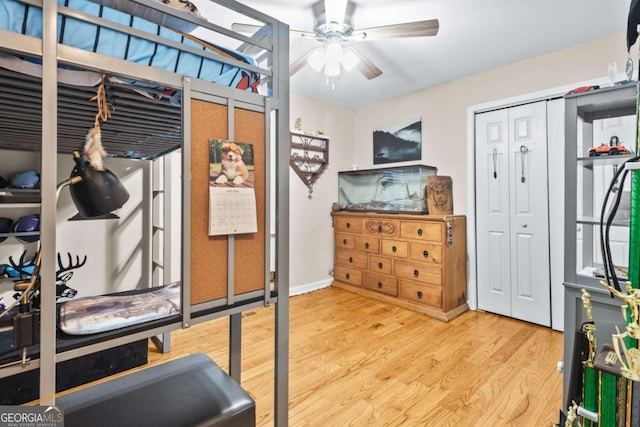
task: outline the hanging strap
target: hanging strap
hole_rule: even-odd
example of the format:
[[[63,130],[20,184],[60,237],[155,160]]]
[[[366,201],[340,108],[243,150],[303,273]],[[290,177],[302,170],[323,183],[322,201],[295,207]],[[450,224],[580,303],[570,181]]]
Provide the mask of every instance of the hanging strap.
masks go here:
[[[101,77],[101,82],[98,86],[95,96],[90,99],[92,101],[96,101],[97,107],[97,112],[95,116],[94,128],[100,129],[100,119],[104,124],[111,116],[111,110],[112,108],[106,97],[106,93],[104,85],[104,74]]]

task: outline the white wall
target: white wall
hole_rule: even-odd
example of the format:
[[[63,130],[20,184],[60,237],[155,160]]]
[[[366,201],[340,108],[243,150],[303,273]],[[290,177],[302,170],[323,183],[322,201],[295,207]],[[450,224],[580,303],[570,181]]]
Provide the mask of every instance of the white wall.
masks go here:
[[[412,94],[352,111],[293,94],[291,98],[291,128],[297,117],[302,117],[302,129],[323,129],[331,138],[329,167],[317,184],[312,199],[308,200],[306,188],[295,174],[291,172],[291,185],[290,266],[291,288],[324,280],[333,264],[333,240],[329,214],[331,203],[337,199],[337,171],[349,169],[352,164],[358,164],[361,169],[373,167],[372,130],[377,125],[391,123],[411,117],[422,117],[423,144],[421,161],[402,164],[418,163],[437,166],[440,175],[449,175],[453,177],[454,214],[467,214],[467,107],[474,105],[607,76],[609,63],[617,62],[619,71],[623,69],[627,58],[625,36],[621,33],[571,48],[532,58],[462,79],[452,81]]]
[[[466,130],[467,107],[486,102],[538,91],[608,75],[608,64],[617,60],[618,69],[623,69],[626,58],[626,45],[624,34],[619,34],[575,47],[532,58],[462,79],[452,81],[406,96],[356,110],[354,120],[352,157],[354,162],[365,168],[372,166],[372,130],[374,126],[414,117],[422,117],[422,161],[416,163],[437,166],[439,175],[450,175],[453,179],[454,203],[454,214],[467,214]]]
[[[353,110],[331,105],[295,94],[291,94],[290,103],[291,118],[290,123],[293,130],[296,118],[301,118],[301,130],[321,130],[330,138],[329,147],[329,165],[313,187],[313,193],[310,195],[307,187],[290,167],[290,175],[290,287],[295,292],[305,286],[312,288],[329,285],[332,279],[328,272],[333,268],[333,229],[331,225],[331,203],[337,200],[337,172],[348,169],[351,165],[353,121]]]

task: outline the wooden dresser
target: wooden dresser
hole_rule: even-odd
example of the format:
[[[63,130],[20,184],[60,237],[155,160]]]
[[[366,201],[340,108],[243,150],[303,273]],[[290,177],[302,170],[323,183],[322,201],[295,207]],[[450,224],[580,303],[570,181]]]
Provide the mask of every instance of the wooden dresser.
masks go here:
[[[422,215],[340,212],[333,212],[335,244],[334,286],[397,304],[426,314],[442,321],[449,321],[468,309],[466,298],[467,277],[466,272],[466,217],[459,215]]]

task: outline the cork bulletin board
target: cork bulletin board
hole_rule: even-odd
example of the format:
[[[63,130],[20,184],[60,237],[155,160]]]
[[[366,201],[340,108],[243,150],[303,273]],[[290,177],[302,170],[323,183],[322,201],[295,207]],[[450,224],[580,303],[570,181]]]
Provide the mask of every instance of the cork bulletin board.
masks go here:
[[[191,149],[191,305],[198,304],[227,297],[228,236],[208,236],[209,214],[209,142],[211,138],[228,139],[228,117],[229,111],[227,106],[192,99]],[[265,251],[265,114],[235,108],[234,113],[234,141],[254,144],[254,188],[256,196],[256,204],[258,229],[257,233],[235,235],[234,268],[235,282],[234,286],[236,295],[264,288]]]

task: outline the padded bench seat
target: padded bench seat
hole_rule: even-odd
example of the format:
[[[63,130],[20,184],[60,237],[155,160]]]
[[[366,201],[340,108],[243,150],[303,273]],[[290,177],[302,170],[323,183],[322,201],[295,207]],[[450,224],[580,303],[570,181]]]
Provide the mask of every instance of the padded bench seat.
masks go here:
[[[197,353],[145,369],[56,399],[56,405],[63,410],[65,427],[134,426],[174,427],[189,426],[202,426],[233,427],[255,426],[255,402],[233,379],[224,372],[205,354]]]

